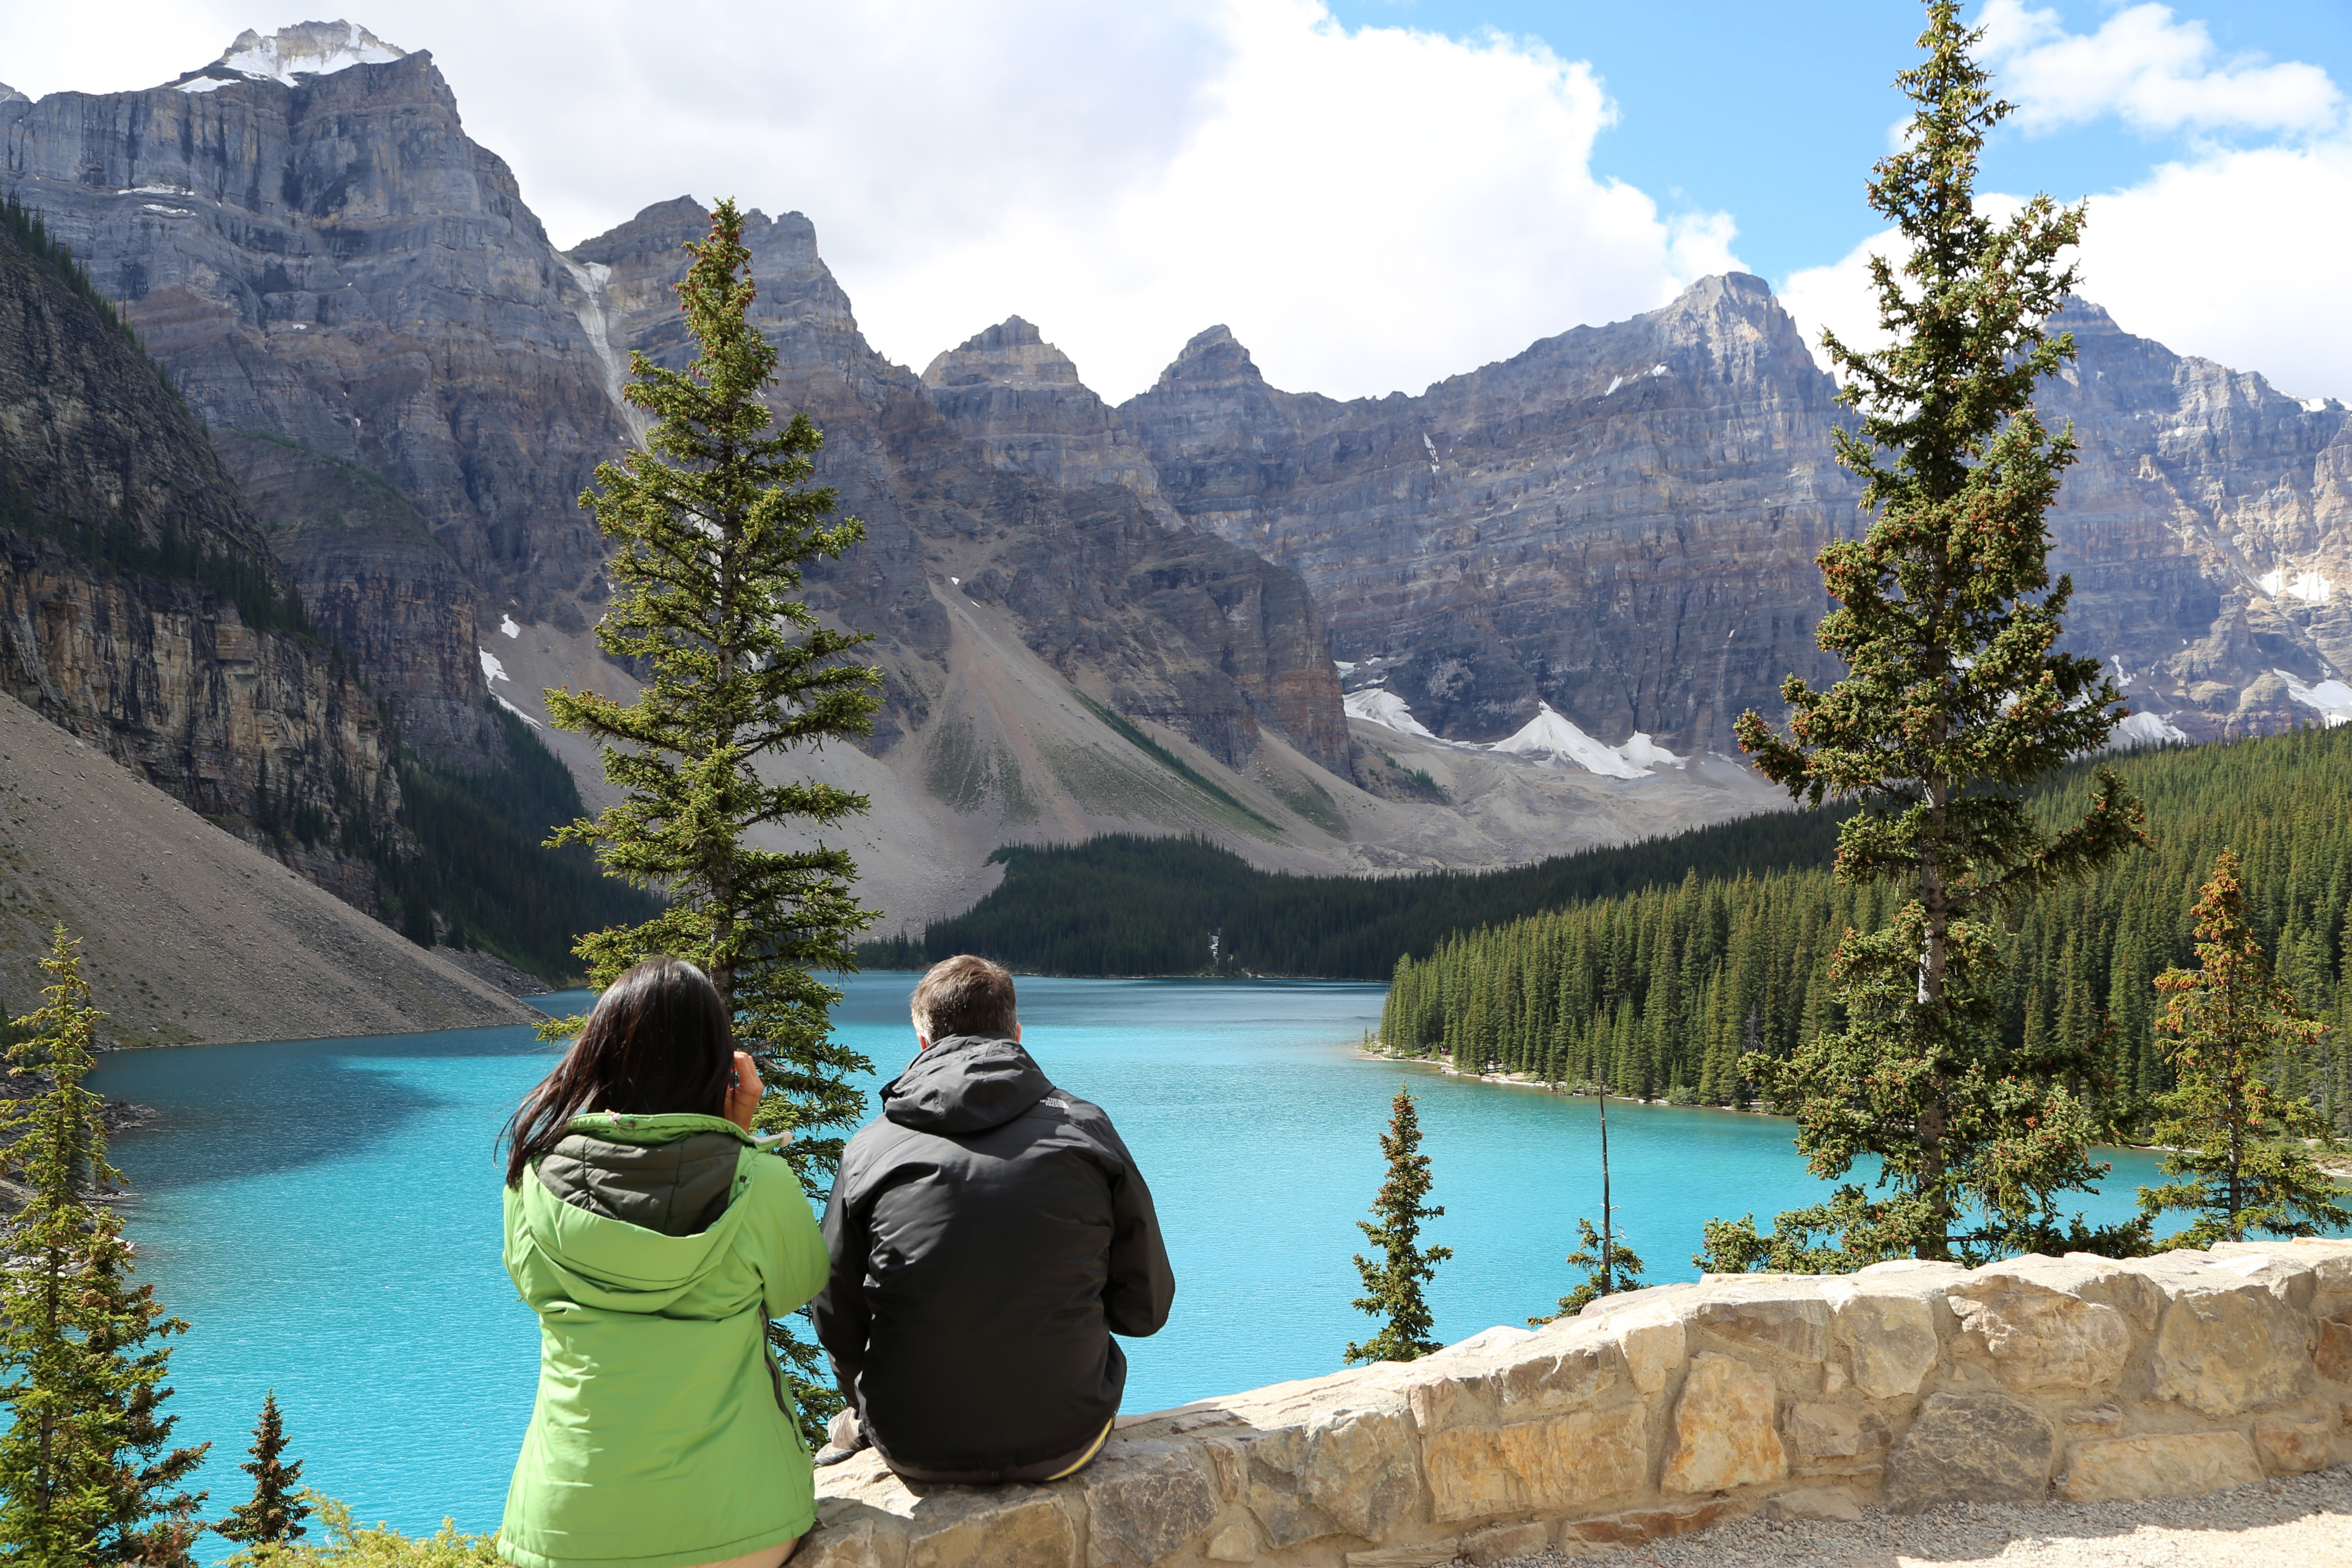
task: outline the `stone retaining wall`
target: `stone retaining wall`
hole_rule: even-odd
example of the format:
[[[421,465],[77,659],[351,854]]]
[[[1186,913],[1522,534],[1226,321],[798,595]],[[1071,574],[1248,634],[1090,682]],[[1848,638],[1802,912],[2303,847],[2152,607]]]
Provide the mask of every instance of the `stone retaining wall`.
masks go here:
[[[811,1568],[1141,1568],[1240,1563],[1370,1568],[1497,1560],[1556,1543],[1568,1552],[1605,1551],[1760,1510],[1799,1517],[1850,1518],[1865,1506],[1913,1511],[1948,1501],[2187,1496],[2352,1459],[2352,1241],[2226,1245],[2122,1262],[2079,1255],[2017,1259],[1969,1272],[1952,1265],[1895,1261],[1842,1277],[1720,1276],[1613,1297],[1539,1331],[1494,1328],[1416,1363],[1382,1363],[1122,1420],[1095,1465],[1060,1484],[980,1489],[901,1483],[869,1453],[819,1473],[819,1527],[798,1561]]]

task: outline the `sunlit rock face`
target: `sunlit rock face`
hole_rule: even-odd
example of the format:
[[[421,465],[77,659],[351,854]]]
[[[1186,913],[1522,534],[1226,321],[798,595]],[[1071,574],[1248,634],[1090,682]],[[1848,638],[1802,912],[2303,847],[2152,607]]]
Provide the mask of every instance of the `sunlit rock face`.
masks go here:
[[[6,186],[88,261],[93,282],[120,302],[192,405],[215,430],[259,432],[364,468],[395,485],[471,580],[500,605],[568,619],[596,595],[600,542],[575,502],[596,461],[623,446],[626,432],[588,327],[593,298],[522,202],[505,163],[465,135],[452,94],[427,53],[404,54],[345,23],[239,39],[218,64],[157,89],[0,103]]]
[[[1215,327],[1192,341],[1153,387],[1118,410],[1158,468],[1160,491],[1186,520],[1299,569],[1326,609],[1339,658],[1391,672],[1387,688],[1442,736],[1487,742],[1529,721],[1544,702],[1605,742],[1643,731],[1680,751],[1730,749],[1729,721],[1745,707],[1778,716],[1781,679],[1837,674],[1812,644],[1812,626],[1826,607],[1814,559],[1824,543],[1864,526],[1858,483],[1836,465],[1831,433],[1846,415],[1790,320],[1759,279],[1735,275],[1702,280],[1664,309],[1601,328],[1580,328],[1423,392],[1345,403],[1270,388],[1230,331]],[[2105,660],[2146,720],[2132,739],[2200,738],[2352,717],[2352,626],[2343,595],[2352,570],[2352,442],[2342,405],[2288,397],[2263,382],[2125,334],[2096,307],[2078,303],[2058,325],[2076,332],[2081,359],[2041,392],[2042,416],[2055,429],[2073,419],[2082,449],[2053,520],[2053,570],[2075,576],[2067,646]]]
[[[992,331],[935,363],[931,383],[875,353],[858,332],[848,300],[820,257],[814,226],[797,212],[772,218],[747,213],[744,237],[758,293],[749,317],[779,350],[778,384],[769,397],[780,421],[805,410],[825,433],[818,474],[866,531],[853,554],[811,571],[813,600],[852,626],[875,631],[894,679],[876,742],[881,750],[918,725],[954,657],[948,608],[958,597],[1011,613],[1024,642],[1072,682],[1104,694],[1119,711],[1174,728],[1229,767],[1251,761],[1267,727],[1340,778],[1353,777],[1349,742],[1318,609],[1297,575],[1208,533],[1166,528],[1146,501],[1150,466],[1130,462],[1123,478],[1086,453],[1108,454],[1100,405],[1025,321]],[[684,197],[656,205],[569,253],[604,292],[613,345],[677,369],[691,355],[673,292],[689,260],[682,247],[708,232],[708,212]],[[1066,461],[1045,444],[1008,438],[1010,427],[1069,436]]]
[[[316,639],[250,624],[223,584],[241,579],[248,602],[287,593],[289,579],[203,431],[130,342],[70,289],[58,271],[0,231],[0,689],[113,757],[187,805],[242,832],[259,820],[310,823],[311,843],[278,842],[273,850],[359,907],[373,909],[374,876],[351,844],[395,830],[400,785],[373,700]],[[214,586],[194,582],[202,557]]]

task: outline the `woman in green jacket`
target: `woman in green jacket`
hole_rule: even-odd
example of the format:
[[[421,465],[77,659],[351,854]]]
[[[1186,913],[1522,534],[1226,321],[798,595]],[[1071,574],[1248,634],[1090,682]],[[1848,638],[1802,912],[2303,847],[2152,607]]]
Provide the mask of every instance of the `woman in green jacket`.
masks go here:
[[[541,1371],[535,1407],[514,1473],[497,1545],[500,1557],[520,1568],[778,1568],[814,1522],[813,1470],[785,1380],[766,1342],[766,1325],[805,1304],[827,1279],[827,1253],[791,1167],[750,1131],[761,1089],[751,1058],[734,1050],[730,1014],[710,980],[683,960],[656,959],[633,968],[604,992],[572,1048],[520,1106],[509,1128],[504,1260],[523,1300],[541,1316]]]

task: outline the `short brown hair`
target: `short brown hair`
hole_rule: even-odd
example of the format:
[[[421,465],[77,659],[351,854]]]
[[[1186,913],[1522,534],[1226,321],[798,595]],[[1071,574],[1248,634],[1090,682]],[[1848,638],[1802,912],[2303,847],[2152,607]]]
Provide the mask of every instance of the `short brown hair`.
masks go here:
[[[918,1034],[930,1041],[973,1034],[1013,1035],[1018,1025],[1013,978],[1007,969],[976,955],[960,954],[933,964],[918,984],[909,1007]]]

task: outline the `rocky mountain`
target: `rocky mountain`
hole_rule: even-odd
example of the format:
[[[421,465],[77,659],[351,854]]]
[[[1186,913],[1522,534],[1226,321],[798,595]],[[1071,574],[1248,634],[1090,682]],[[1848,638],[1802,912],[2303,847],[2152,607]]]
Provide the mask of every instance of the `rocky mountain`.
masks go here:
[[[1861,526],[1855,486],[1833,463],[1834,388],[1760,279],[1727,275],[1633,321],[1575,329],[1414,395],[1344,401],[1273,388],[1223,327],[1194,337],[1150,390],[1110,408],[1033,323],[1013,317],[939,354],[919,375],[872,352],[805,216],[751,222],[757,320],[781,353],[775,412],[807,411],[827,434],[820,477],[866,525],[866,542],[809,578],[822,610],[875,636],[887,706],[870,743],[800,760],[875,796],[866,863],[893,919],[919,919],[977,897],[995,845],[1126,828],[1206,833],[1268,865],[1311,870],[1500,863],[1752,809],[1776,797],[1724,757],[1740,709],[1774,710],[1784,675],[1833,676],[1812,645],[1821,546]],[[632,351],[674,367],[689,353],[672,290],[708,214],[684,196],[560,254],[496,154],[469,140],[433,60],[341,21],[240,37],[219,60],[145,92],[0,96],[0,184],[71,243],[206,424],[259,537],[412,743],[464,766],[496,761],[486,695],[539,721],[538,684],[625,684],[587,635],[604,596],[601,543],[575,498],[644,428],[621,395]],[[2057,522],[2057,565],[2078,579],[2069,637],[2127,679],[2136,739],[2209,736],[2349,716],[2352,438],[2343,411],[2128,335],[2087,304],[2071,313],[2083,358],[2043,401],[2084,442]],[[550,734],[593,798],[593,757]]]
[[[373,907],[373,874],[352,845],[390,829],[400,806],[399,784],[373,701],[318,639],[303,634],[292,584],[198,424],[132,340],[35,228],[13,209],[0,222],[0,688],[198,811],[250,834],[268,824],[292,828],[278,852],[363,909]]]
[[[151,91],[55,95],[0,105],[6,188],[87,261],[96,286],[120,303],[213,430],[288,444],[316,455],[303,489],[349,520],[374,512],[368,474],[390,482],[472,585],[459,589],[438,553],[417,552],[401,529],[347,538],[349,570],[331,570],[352,617],[394,628],[431,668],[431,679],[361,637],[353,648],[411,739],[457,754],[480,747],[477,614],[508,611],[583,626],[581,603],[599,597],[600,542],[575,501],[595,462],[625,445],[628,430],[608,390],[614,370],[583,319],[594,317],[588,279],[555,252],[502,161],[465,135],[454,99],[427,53],[405,55],[347,24],[308,24],[265,41],[247,32],[214,65]],[[408,612],[426,602],[442,607],[420,623]],[[359,479],[352,494],[333,496],[343,475]]]
[[[1220,327],[1194,338],[1153,386],[1116,411],[1156,467],[1155,492],[1190,521],[1299,570],[1330,619],[1334,651],[1438,736],[1491,742],[1534,722],[1547,706],[1603,740],[1645,731],[1677,750],[1730,749],[1729,721],[1747,706],[1775,713],[1784,675],[1833,676],[1811,641],[1823,601],[1812,557],[1829,540],[1858,528],[1857,487],[1832,461],[1833,388],[1761,279],[1738,275],[1704,279],[1663,310],[1600,328],[1579,328],[1423,393],[1345,403],[1269,388],[1243,347]],[[2126,334],[2095,305],[2069,310],[2082,357],[2041,402],[2047,418],[2074,421],[2084,449],[2053,521],[2056,567],[2077,579],[2070,643],[2112,661],[2146,712],[2141,738],[2214,736],[2352,713],[2352,692],[2326,688],[2352,661],[2339,584],[2352,584],[2352,434],[2341,404],[2289,398],[2262,381]]]

